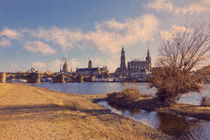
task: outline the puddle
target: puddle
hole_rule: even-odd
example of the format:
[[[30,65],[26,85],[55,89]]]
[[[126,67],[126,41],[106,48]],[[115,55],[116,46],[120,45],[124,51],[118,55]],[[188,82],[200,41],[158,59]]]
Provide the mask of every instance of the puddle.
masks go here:
[[[145,110],[129,110],[121,108],[117,108],[109,105],[107,102],[103,101],[98,103],[99,104],[110,109],[113,113],[116,113],[135,120],[149,126],[158,130],[166,134],[176,137],[177,139],[190,140],[209,140],[210,138],[210,121],[201,120],[196,118],[190,117],[186,117],[161,113],[160,113],[156,111],[151,111],[149,112]]]

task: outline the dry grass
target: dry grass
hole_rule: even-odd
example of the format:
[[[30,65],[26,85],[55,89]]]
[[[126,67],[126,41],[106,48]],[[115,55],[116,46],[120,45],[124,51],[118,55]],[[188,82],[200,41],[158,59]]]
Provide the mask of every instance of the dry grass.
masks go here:
[[[110,93],[107,95],[107,100],[110,104],[114,104],[122,107],[132,107],[137,108],[135,107],[139,105],[137,105],[139,101],[146,100],[144,99],[148,99],[152,96],[147,95],[143,95],[139,90],[137,87],[127,87],[123,89],[124,90],[120,92],[116,92]]]

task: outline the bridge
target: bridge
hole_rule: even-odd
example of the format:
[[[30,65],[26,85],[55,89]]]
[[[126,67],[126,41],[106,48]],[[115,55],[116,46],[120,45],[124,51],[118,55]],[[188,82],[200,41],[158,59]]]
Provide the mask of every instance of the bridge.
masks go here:
[[[54,74],[50,74],[34,72],[30,73],[24,72],[15,73],[7,72],[9,73],[4,72],[0,72],[0,83],[5,83],[9,80],[14,79],[23,79],[27,80],[27,83],[39,83],[41,82],[41,78],[52,78],[52,81],[55,83],[65,83],[68,81],[65,79],[72,79],[72,82],[79,82],[83,83],[84,81],[89,82],[94,81],[95,76],[80,76],[74,75],[76,76],[71,75],[67,75],[60,73]]]
[[[40,83],[40,79],[44,77],[51,78],[52,78],[53,82],[56,82],[65,83],[65,75],[61,74],[48,74],[35,72],[31,73],[12,73],[8,72],[10,73],[1,72],[0,75],[0,83],[5,83],[9,80],[14,79],[23,79],[27,80],[28,83]]]

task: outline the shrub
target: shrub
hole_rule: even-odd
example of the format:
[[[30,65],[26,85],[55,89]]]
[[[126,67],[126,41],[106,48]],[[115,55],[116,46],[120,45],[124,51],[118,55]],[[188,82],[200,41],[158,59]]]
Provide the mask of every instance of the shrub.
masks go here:
[[[129,87],[131,88],[126,88],[121,92],[122,96],[122,98],[123,98],[128,102],[134,102],[138,100],[142,95],[139,90],[140,89],[138,89],[134,87]]]
[[[70,100],[72,101],[64,101],[64,106],[71,110],[77,111],[83,109],[84,107],[76,101],[74,101]]]
[[[123,89],[123,91],[119,92],[115,92],[108,94],[107,101],[108,99],[109,103],[114,104],[116,104],[120,106],[126,107],[133,103],[137,102],[140,97],[141,99],[142,95],[138,88],[134,87],[131,87]]]

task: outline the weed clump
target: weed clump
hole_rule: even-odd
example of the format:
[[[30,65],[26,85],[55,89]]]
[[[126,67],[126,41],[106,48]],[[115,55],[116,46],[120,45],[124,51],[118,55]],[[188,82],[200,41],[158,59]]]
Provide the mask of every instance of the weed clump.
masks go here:
[[[141,92],[140,92],[138,88],[134,87],[130,87],[128,88],[123,89],[123,91],[119,92],[115,92],[108,94],[108,95],[107,99],[109,103],[118,105],[124,107],[130,106],[129,105],[134,103],[138,101],[139,99],[143,97]]]

